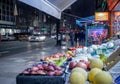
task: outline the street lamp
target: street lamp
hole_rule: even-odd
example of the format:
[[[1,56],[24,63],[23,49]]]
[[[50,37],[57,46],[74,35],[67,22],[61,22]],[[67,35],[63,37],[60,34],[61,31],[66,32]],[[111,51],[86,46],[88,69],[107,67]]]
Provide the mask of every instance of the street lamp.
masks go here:
[[[17,18],[18,14],[16,1],[14,3],[14,12],[15,22],[15,26],[17,26]]]

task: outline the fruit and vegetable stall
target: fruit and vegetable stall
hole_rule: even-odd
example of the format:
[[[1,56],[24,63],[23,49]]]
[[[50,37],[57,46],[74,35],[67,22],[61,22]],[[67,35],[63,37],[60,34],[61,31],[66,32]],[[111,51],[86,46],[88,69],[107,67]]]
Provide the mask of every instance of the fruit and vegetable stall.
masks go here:
[[[119,39],[117,40],[112,40],[108,42],[104,43],[100,45],[92,45],[88,47],[82,46],[72,47],[63,53],[56,52],[58,53],[54,54],[53,54],[43,59],[38,63],[33,64],[33,65],[26,69],[24,71],[17,75],[16,79],[16,83],[19,84],[120,84],[120,41]]]

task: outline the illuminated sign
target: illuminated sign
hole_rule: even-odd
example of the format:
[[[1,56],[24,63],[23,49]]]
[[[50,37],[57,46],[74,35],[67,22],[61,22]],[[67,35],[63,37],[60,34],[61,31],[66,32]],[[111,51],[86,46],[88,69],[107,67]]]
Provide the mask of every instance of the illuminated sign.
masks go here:
[[[107,12],[95,12],[95,20],[98,21],[108,21],[109,19],[109,13]]]
[[[120,11],[116,11],[118,12],[114,12],[114,16],[116,21],[120,21]]]

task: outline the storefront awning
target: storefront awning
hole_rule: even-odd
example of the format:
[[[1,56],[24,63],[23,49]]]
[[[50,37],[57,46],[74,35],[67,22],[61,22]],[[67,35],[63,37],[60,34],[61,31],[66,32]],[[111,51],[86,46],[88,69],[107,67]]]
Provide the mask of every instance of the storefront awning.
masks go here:
[[[110,11],[114,10],[114,9],[116,6],[120,1],[118,0],[108,0],[108,7]]]
[[[95,17],[93,16],[87,16],[89,17],[81,18],[76,20],[76,24],[79,26],[83,26],[85,23],[89,24],[87,23],[92,23],[95,19]]]
[[[20,1],[27,4],[40,10],[48,14],[57,18],[58,19],[62,18],[61,17],[61,12],[64,11],[64,10],[78,0],[18,0]]]

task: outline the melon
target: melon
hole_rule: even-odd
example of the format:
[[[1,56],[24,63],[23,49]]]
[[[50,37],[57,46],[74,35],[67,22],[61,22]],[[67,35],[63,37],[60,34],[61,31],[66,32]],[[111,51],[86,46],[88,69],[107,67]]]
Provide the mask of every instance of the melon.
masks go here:
[[[95,75],[101,71],[103,71],[101,69],[97,68],[93,68],[93,70],[92,68],[88,74],[88,78],[90,82],[93,82]]]
[[[78,72],[82,73],[83,77],[84,75],[85,80],[87,80],[87,73],[83,68],[77,67],[71,70],[73,71],[70,72]]]
[[[105,71],[100,71],[102,72],[97,73],[94,78],[94,82],[92,83],[97,84],[112,84],[112,77],[109,72]]]
[[[103,64],[102,60],[101,60],[98,58],[91,58],[93,59],[89,59],[90,63],[90,69],[95,68],[103,69]]]
[[[85,84],[85,82],[86,82],[84,77],[82,73],[74,71],[74,72],[71,73],[70,76],[69,80],[70,84]]]

